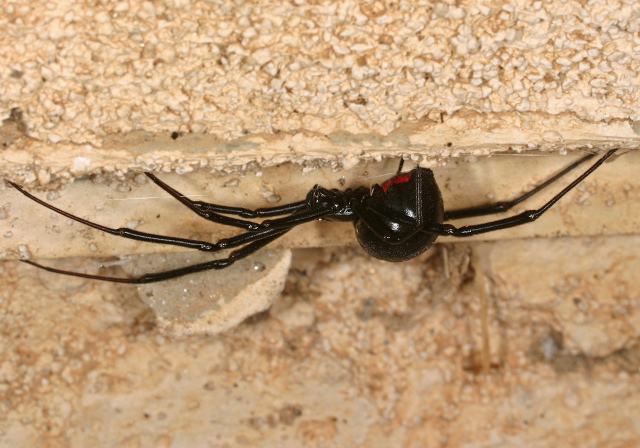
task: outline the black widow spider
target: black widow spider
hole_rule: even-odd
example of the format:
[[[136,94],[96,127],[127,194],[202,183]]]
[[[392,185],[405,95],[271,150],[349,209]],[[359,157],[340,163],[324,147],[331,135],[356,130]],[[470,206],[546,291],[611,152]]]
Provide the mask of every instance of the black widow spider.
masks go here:
[[[214,243],[147,233],[123,228],[110,228],[86,220],[59,209],[35,197],[13,182],[8,182],[28,198],[66,217],[107,233],[131,239],[160,244],[168,244],[208,252],[213,252],[242,246],[225,258],[161,272],[145,274],[135,278],[121,278],[79,273],[44,266],[29,260],[21,261],[51,272],[85,278],[114,282],[140,284],[162,281],[212,269],[222,269],[262,248],[298,225],[315,220],[353,222],[359,243],[373,257],[392,262],[406,261],[417,256],[430,248],[439,235],[463,237],[514,227],[534,221],[614,154],[617,148],[609,151],[580,176],[539,209],[528,210],[511,217],[458,228],[442,222],[463,218],[487,215],[506,211],[543,189],[595,155],[590,154],[573,163],[537,187],[513,200],[445,212],[440,190],[430,169],[416,168],[408,172],[402,172],[402,160],[396,174],[381,185],[375,184],[372,188],[360,187],[346,190],[328,189],[316,185],[309,192],[304,200],[280,206],[253,210],[190,200],[150,173],[145,173],[153,182],[202,218],[218,223],[245,229],[245,233]],[[286,214],[290,216],[266,220],[259,223],[223,215],[234,215],[244,218],[268,218]]]

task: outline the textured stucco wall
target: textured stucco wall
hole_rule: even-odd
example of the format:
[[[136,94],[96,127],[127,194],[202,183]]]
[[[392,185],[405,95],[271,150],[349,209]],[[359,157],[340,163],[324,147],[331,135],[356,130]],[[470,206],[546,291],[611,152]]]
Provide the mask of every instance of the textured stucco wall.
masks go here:
[[[399,265],[368,258],[362,252],[346,249],[297,251],[284,293],[271,310],[220,336],[168,338],[155,327],[153,315],[142,306],[133,288],[52,275],[14,261],[0,263],[0,360],[0,445],[15,447],[49,446],[152,447],[449,447],[478,446],[482,447],[637,446],[639,441],[640,378],[638,256],[640,241],[633,237],[482,242],[477,248],[479,260],[470,266],[468,247],[456,244]],[[486,314],[473,270],[487,277]],[[482,359],[489,360],[489,374],[482,373]],[[488,347],[482,345],[483,327],[489,339]]]
[[[103,169],[119,172],[131,169],[175,169],[189,171],[205,165],[221,169],[257,161],[266,166],[284,161],[327,160],[352,166],[358,159],[404,152],[419,160],[458,154],[529,148],[565,150],[591,144],[635,146],[640,110],[638,95],[640,8],[636,2],[522,2],[343,2],[267,4],[189,1],[107,3],[6,1],[0,19],[0,118],[18,117],[24,137],[3,150],[2,173],[20,181],[46,183]],[[183,143],[169,139],[173,131],[201,136]]]
[[[638,140],[640,67],[639,6],[634,2],[613,1],[587,5],[577,2],[398,2],[342,2],[278,4],[207,2],[36,3],[6,1],[0,21],[0,114],[5,120],[0,130],[2,176],[30,187],[42,186],[52,190],[89,174],[114,176],[117,188],[130,189],[123,175],[141,170],[184,173],[201,171],[191,191],[227,183],[226,179],[205,180],[209,172],[225,173],[246,169],[261,176],[261,182],[213,190],[207,201],[233,203],[260,206],[272,205],[269,199],[296,200],[318,181],[325,187],[342,187],[334,175],[303,176],[317,167],[352,168],[363,159],[374,162],[400,155],[422,165],[444,165],[462,157],[501,152],[602,150],[613,147],[636,148]],[[513,159],[514,170],[493,170],[498,164],[481,165],[477,170],[486,174],[481,184],[463,169],[451,176],[449,197],[483,201],[488,197],[506,199],[545,178],[528,159]],[[113,211],[111,206],[73,207],[73,211],[93,220],[109,219],[106,214],[149,223],[150,217],[131,216],[131,207]],[[628,198],[635,180],[624,173],[608,182],[605,194]],[[593,234],[574,219],[572,227],[541,229],[534,235]],[[639,223],[622,219],[613,210],[609,233],[633,233]],[[393,171],[383,164],[372,176],[351,176],[348,185],[377,182]],[[13,206],[13,218],[24,216],[22,200],[8,192],[1,207]],[[99,198],[102,193],[87,181],[69,194]],[[284,245],[321,245],[329,244],[307,235]],[[88,252],[54,245],[48,253],[70,256]],[[15,253],[16,238],[3,241],[0,251],[6,257]],[[19,235],[21,230],[31,230],[15,220],[1,234]],[[139,252],[136,247],[114,243],[110,253]],[[289,161],[299,164],[302,168],[265,169]],[[632,171],[636,160],[628,157],[617,162]],[[546,174],[567,164],[560,159]],[[513,192],[500,190],[500,184],[513,185]],[[164,221],[166,230],[181,225]],[[296,178],[290,187],[281,180]]]
[[[405,264],[388,264],[347,248],[296,250],[287,276],[289,252],[265,253],[234,271],[207,273],[141,289],[50,274],[12,260],[0,262],[0,446],[201,446],[381,446],[636,446],[640,441],[637,419],[640,403],[638,237],[601,235],[635,233],[640,228],[638,154],[630,151],[605,166],[534,225],[489,235],[493,238],[581,235],[589,238],[524,239],[440,246]],[[215,240],[229,231],[204,224],[159,195],[133,173],[152,169],[185,192],[214,201],[258,207],[299,199],[316,181],[330,188],[382,180],[395,170],[399,153],[423,165],[445,165],[436,171],[450,209],[508,197],[526,190],[569,163],[561,156],[533,157],[541,151],[603,150],[611,147],[636,148],[640,129],[640,5],[633,1],[344,2],[263,4],[244,2],[41,2],[5,0],[0,11],[0,175],[28,186],[56,205],[105,224]],[[12,189],[0,184],[0,258],[63,257],[45,263],[68,269],[104,264],[116,276],[126,269],[160,270],[176,260],[173,253],[114,260],[114,255],[167,250],[107,237],[41,209]],[[349,225],[319,223],[297,229],[282,247],[354,244]],[[195,332],[212,333],[276,302],[270,309],[217,336],[186,336]],[[520,156],[477,157],[495,152],[528,153]]]

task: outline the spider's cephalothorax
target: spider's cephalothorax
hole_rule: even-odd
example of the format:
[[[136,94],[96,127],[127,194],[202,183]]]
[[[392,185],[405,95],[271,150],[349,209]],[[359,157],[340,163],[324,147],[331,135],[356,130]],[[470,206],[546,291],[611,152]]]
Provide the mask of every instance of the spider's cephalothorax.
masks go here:
[[[618,151],[614,148],[605,154],[581,175],[540,208],[527,210],[514,216],[459,228],[442,222],[463,218],[488,215],[506,211],[543,189],[596,154],[590,154],[573,163],[537,187],[513,200],[445,212],[440,191],[431,170],[419,167],[403,174],[401,162],[396,175],[380,185],[375,185],[370,189],[362,187],[342,191],[315,186],[304,200],[279,206],[254,210],[190,200],[150,173],[146,174],[152,181],[192,211],[207,220],[244,229],[239,235],[213,243],[209,242],[147,233],[126,228],[110,228],[78,217],[55,207],[37,198],[18,185],[10,182],[21,193],[40,204],[71,219],[109,234],[151,243],[174,245],[206,252],[215,252],[225,249],[237,248],[227,257],[167,271],[146,274],[133,278],[112,277],[72,272],[49,267],[27,260],[22,261],[51,272],[98,280],[137,284],[157,282],[212,269],[223,269],[258,250],[286,233],[297,225],[316,220],[353,222],[358,241],[367,252],[377,258],[394,262],[408,260],[426,251],[440,235],[463,237],[514,227],[534,221]],[[270,218],[284,215],[288,216],[256,222],[245,219]]]

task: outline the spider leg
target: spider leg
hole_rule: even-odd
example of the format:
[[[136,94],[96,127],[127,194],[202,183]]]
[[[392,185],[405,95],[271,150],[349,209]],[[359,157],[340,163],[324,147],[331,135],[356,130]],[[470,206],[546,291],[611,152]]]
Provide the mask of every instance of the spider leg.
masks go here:
[[[539,209],[532,210],[528,210],[512,217],[496,220],[481,224],[465,226],[458,228],[452,225],[446,224],[432,224],[422,231],[444,236],[447,235],[458,237],[465,237],[513,227],[528,223],[536,220],[564,196],[586,178],[615,153],[618,149],[614,149],[609,151],[594,164],[585,172]]]
[[[144,284],[157,282],[181,277],[189,274],[201,272],[209,270],[217,270],[226,268],[235,262],[252,254],[281,236],[291,229],[285,229],[273,232],[269,235],[232,252],[225,258],[219,259],[171,270],[153,273],[144,274],[138,277],[130,278],[113,277],[87,274],[77,272],[62,270],[38,264],[29,260],[20,260],[26,263],[44,270],[59,274],[97,280],[133,284]]]
[[[507,211],[516,205],[532,196],[554,182],[586,161],[596,155],[592,153],[576,161],[557,174],[528,192],[513,200],[497,202],[492,204],[449,211],[445,212],[444,220],[446,221],[464,218],[487,215],[497,213],[501,213]]]
[[[289,216],[282,218],[270,220],[266,220],[259,224],[259,229],[277,229],[293,227],[304,223],[317,220],[332,214],[334,213],[334,211],[330,204],[322,204],[318,207],[314,207],[307,210],[297,212]]]
[[[9,182],[11,185],[28,198],[45,207],[68,218],[106,233],[135,240],[159,244],[166,244],[209,252],[213,252],[225,249],[239,246],[253,240],[265,238],[277,232],[277,229],[262,229],[221,240],[216,243],[182,238],[165,236],[133,230],[126,228],[110,228],[81,218],[58,208],[34,196],[15,183]]]
[[[253,210],[237,207],[231,207],[198,201],[192,201],[182,194],[150,173],[145,174],[157,185],[192,211],[203,218],[213,222],[243,228],[246,230],[258,230],[258,224],[250,221],[219,215],[222,214],[228,214],[237,215],[244,218],[255,218],[276,216],[291,213],[303,209],[307,206],[307,201],[300,201],[280,206]]]

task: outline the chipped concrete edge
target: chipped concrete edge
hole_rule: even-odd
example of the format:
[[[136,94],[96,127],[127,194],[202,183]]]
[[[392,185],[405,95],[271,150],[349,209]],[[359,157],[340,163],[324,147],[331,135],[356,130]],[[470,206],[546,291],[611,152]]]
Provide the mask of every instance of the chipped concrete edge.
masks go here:
[[[200,311],[196,318],[184,318],[178,312],[161,314],[156,312],[156,321],[161,331],[174,338],[184,337],[196,334],[207,335],[215,335],[236,327],[246,319],[270,308],[283,291],[286,279],[291,264],[292,250],[278,250],[277,261],[269,269],[266,275],[249,277],[255,279],[254,283],[249,283],[236,295],[227,299],[221,307],[215,307],[213,303],[206,309]]]
[[[134,171],[149,171],[186,173],[199,169],[207,169],[213,172],[231,172],[255,167],[267,167],[289,162],[303,166],[303,172],[328,165],[335,169],[349,169],[361,161],[375,160],[402,155],[424,166],[444,165],[450,157],[489,155],[496,152],[521,152],[528,151],[563,152],[586,148],[599,151],[616,147],[631,149],[637,148],[640,142],[640,124],[627,120],[615,120],[608,123],[586,122],[569,113],[557,115],[512,112],[499,114],[484,114],[469,112],[443,117],[441,122],[428,121],[411,122],[386,135],[337,133],[324,135],[308,132],[252,135],[230,141],[208,134],[182,134],[162,135],[139,131],[127,134],[115,134],[107,136],[101,148],[64,142],[46,143],[19,134],[19,123],[9,120],[0,129],[0,139],[3,143],[0,170],[5,178],[31,187],[36,185],[54,188],[90,174],[109,173],[118,176]]]

